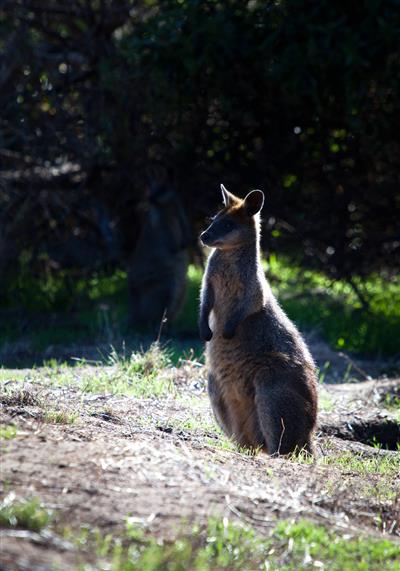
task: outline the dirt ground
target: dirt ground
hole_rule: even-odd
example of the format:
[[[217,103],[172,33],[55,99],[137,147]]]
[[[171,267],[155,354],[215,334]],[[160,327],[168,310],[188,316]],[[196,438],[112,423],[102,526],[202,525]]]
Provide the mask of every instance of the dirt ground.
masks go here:
[[[17,436],[2,443],[1,476],[1,497],[14,492],[17,498],[38,497],[55,515],[56,529],[78,528],[83,525],[99,529],[101,534],[116,533],[123,529],[127,517],[159,537],[172,538],[184,521],[203,523],[211,516],[224,516],[249,523],[261,534],[268,534],[279,519],[304,518],[335,528],[342,533],[384,535],[400,542],[400,474],[388,478],[378,473],[355,470],[352,465],[324,464],[323,458],[344,456],[347,452],[377,461],[388,456],[400,459],[393,442],[400,441],[400,425],[381,404],[382,395],[400,390],[400,378],[371,380],[338,384],[339,368],[334,383],[324,385],[322,401],[329,402],[321,412],[316,439],[319,459],[312,463],[268,457],[264,455],[251,456],[223,446],[221,436],[215,428],[204,388],[204,371],[198,367],[197,372],[175,369],[171,374],[182,398],[177,399],[175,393],[161,398],[140,399],[129,396],[85,393],[78,386],[56,387],[40,381],[40,373],[34,382],[28,377],[23,381],[6,380],[2,390],[1,424],[17,426]],[[59,533],[47,532],[38,533],[17,529],[2,529],[1,534],[0,570],[27,570],[74,569],[83,562],[96,564],[95,554],[79,550]],[[43,406],[71,411],[77,416],[72,423],[48,422],[43,417]],[[393,451],[371,446],[371,436],[387,425],[391,426],[386,439]],[[25,402],[14,401],[8,397],[23,386],[29,396]],[[185,424],[187,418],[202,419],[198,426]]]

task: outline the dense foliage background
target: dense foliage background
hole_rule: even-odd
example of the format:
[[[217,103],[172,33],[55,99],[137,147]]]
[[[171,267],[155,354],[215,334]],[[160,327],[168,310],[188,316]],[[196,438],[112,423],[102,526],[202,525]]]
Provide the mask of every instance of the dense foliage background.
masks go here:
[[[0,72],[0,266],[3,289],[16,271],[53,272],[67,268],[84,271],[126,264],[140,229],[140,205],[149,183],[149,167],[161,164],[182,200],[192,228],[192,249],[206,216],[219,205],[219,181],[240,195],[252,187],[265,189],[264,240],[266,251],[284,253],[292,260],[323,271],[332,277],[350,280],[379,270],[390,277],[400,265],[400,205],[400,3],[396,0],[366,0],[354,3],[317,0],[203,0],[4,0],[0,8],[0,23],[2,62]]]

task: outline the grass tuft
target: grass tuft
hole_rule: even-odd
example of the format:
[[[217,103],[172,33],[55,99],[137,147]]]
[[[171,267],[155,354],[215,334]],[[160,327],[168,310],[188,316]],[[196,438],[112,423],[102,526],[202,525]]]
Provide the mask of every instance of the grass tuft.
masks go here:
[[[211,518],[207,526],[194,525],[190,535],[186,532],[179,534],[173,541],[157,539],[148,535],[143,528],[139,527],[128,518],[125,533],[117,538],[111,535],[104,536],[97,531],[81,533],[78,539],[79,545],[86,546],[94,541],[96,553],[106,562],[101,569],[112,571],[166,571],[217,571],[225,569],[231,571],[279,570],[294,571],[307,568],[326,569],[333,571],[395,571],[399,569],[397,562],[400,555],[400,546],[388,540],[363,537],[341,536],[321,526],[305,520],[294,522],[283,521],[277,524],[268,537],[259,536],[250,525],[232,523],[225,517],[221,519]]]
[[[7,528],[19,528],[39,532],[50,523],[51,517],[51,512],[42,506],[38,499],[34,498],[25,500],[17,501],[14,493],[9,493],[0,505],[0,526]]]
[[[339,455],[328,455],[316,461],[319,463],[328,466],[335,466],[344,471],[357,473],[363,475],[376,474],[396,477],[400,472],[400,454],[396,453],[388,454],[376,454],[372,456],[368,456],[347,451]]]
[[[281,554],[281,560],[287,560],[288,564],[284,568],[289,570],[302,569],[306,567],[328,569],[332,571],[367,571],[394,570],[398,569],[398,559],[400,555],[400,546],[386,540],[381,540],[363,537],[352,538],[351,536],[340,537],[322,527],[306,521],[300,521],[296,523],[282,522],[278,524],[273,536],[276,551]]]
[[[100,392],[123,393],[140,398],[162,397],[171,393],[174,388],[171,380],[165,372],[171,365],[171,361],[169,351],[158,343],[153,343],[147,351],[134,352],[128,357],[118,354],[113,347],[107,361],[111,368],[107,370],[99,371],[99,374],[87,379],[83,387],[87,392]]]
[[[2,405],[9,406],[41,406],[41,402],[39,398],[35,393],[30,390],[26,388],[15,390],[7,390],[2,394],[0,396],[0,401]]]
[[[74,412],[71,412],[63,410],[51,410],[45,412],[43,416],[43,421],[52,424],[73,424],[76,420],[78,418],[78,414]]]
[[[5,426],[0,426],[0,440],[10,440],[16,437],[17,433],[17,427],[14,425],[10,424]]]

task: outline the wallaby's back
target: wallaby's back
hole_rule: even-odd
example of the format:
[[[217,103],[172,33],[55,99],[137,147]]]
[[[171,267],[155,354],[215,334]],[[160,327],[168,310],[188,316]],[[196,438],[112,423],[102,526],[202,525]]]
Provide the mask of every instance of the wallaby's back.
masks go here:
[[[262,448],[271,454],[286,453],[302,449],[312,452],[311,436],[316,423],[317,405],[315,366],[301,335],[279,306],[264,276],[259,255],[259,212],[263,204],[263,193],[254,190],[243,201],[223,189],[225,207],[201,236],[203,243],[215,248],[210,256],[203,281],[199,324],[201,337],[207,341],[206,353],[209,372],[209,394],[216,419],[227,434],[243,446],[251,448]]]

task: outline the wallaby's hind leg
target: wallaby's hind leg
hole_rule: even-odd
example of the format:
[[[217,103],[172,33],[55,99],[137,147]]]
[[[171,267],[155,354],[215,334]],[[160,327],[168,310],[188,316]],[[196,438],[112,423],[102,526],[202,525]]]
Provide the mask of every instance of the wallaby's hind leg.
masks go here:
[[[208,379],[208,392],[212,407],[213,411],[215,417],[217,422],[222,429],[229,437],[233,437],[232,425],[231,421],[229,417],[229,413],[225,403],[214,376],[211,374],[209,374]]]
[[[265,387],[262,383],[256,384],[256,390],[255,399],[260,427],[265,439],[268,455],[283,455],[304,450],[312,454],[313,450],[311,442],[311,423],[308,412],[309,404],[305,399],[294,391],[277,387]]]

